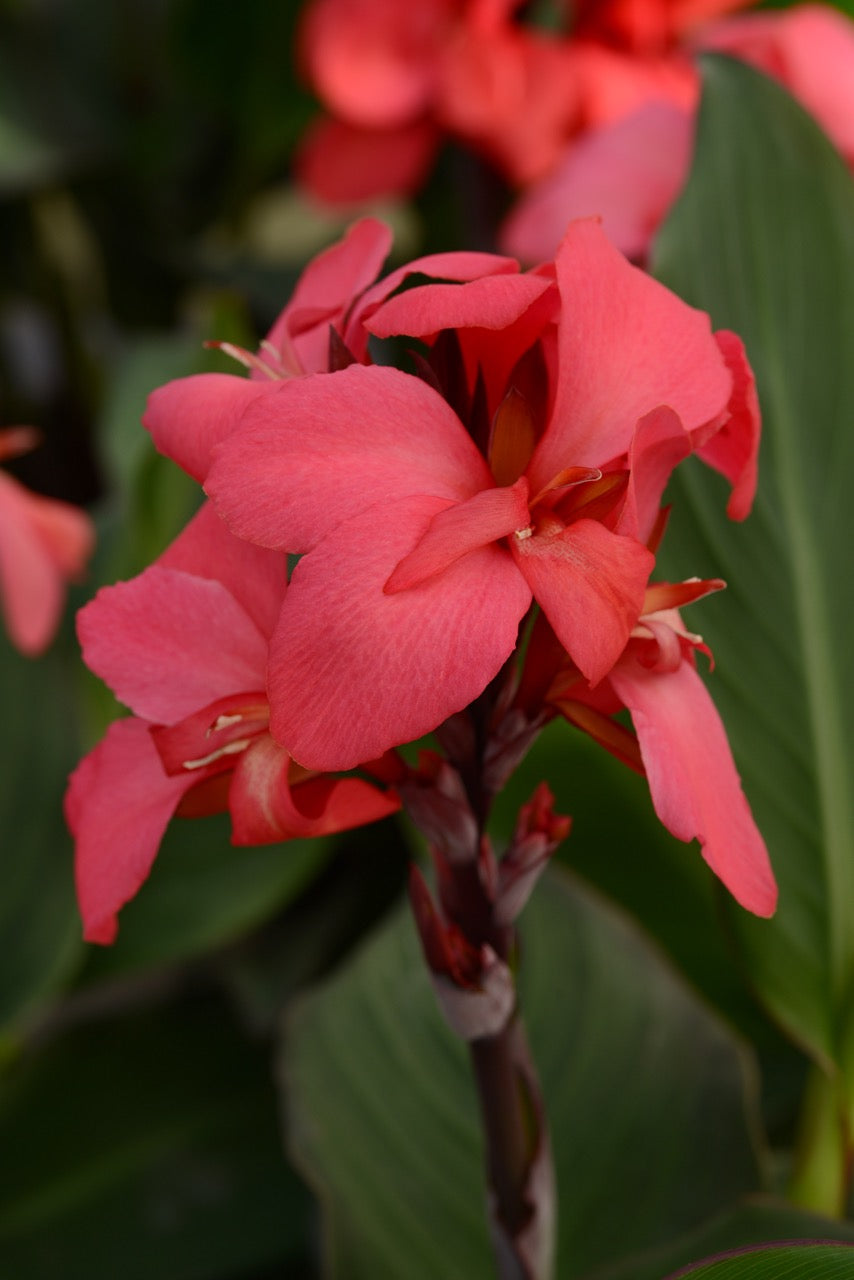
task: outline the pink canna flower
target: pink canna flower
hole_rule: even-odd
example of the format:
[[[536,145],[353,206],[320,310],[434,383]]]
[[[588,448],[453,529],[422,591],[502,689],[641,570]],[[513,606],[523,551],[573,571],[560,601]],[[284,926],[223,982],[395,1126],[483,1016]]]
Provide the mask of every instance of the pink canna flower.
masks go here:
[[[206,487],[233,532],[260,545],[304,554],[293,575],[270,646],[271,732],[304,767],[343,770],[429,731],[477,698],[514,651],[520,622],[535,599],[588,684],[598,685],[619,659],[640,616],[653,558],[645,543],[671,469],[693,449],[734,483],[731,514],[746,515],[755,481],[758,416],[741,347],[731,335],[712,335],[708,321],[617,255],[595,221],[571,226],[552,269],[526,275],[492,274],[458,285],[427,284],[381,303],[365,323],[378,335],[404,332],[433,342],[434,367],[425,380],[390,368],[353,365],[337,372],[290,380],[248,403],[234,429],[214,449]],[[455,397],[465,422],[431,382],[443,349],[435,335],[454,327],[465,381]],[[491,426],[478,448],[477,407],[485,402]]]
[[[0,472],[0,601],[7,630],[13,643],[25,655],[36,656],[48,646],[57,628],[65,597],[66,584],[80,576],[93,549],[94,531],[89,516],[70,504],[32,493],[10,475]],[[32,448],[37,441],[36,433],[26,428],[8,428],[0,432],[0,460],[15,456]]]
[[[613,754],[647,777],[655,810],[664,825],[680,840],[699,839],[705,860],[742,906],[763,917],[774,914],[777,892],[766,849],[743,792],[723,726],[706,687],[696,669],[694,654],[698,649],[711,656],[701,638],[684,629],[678,608],[724,586],[723,582],[694,580],[679,584],[655,584],[648,588],[642,613],[624,651],[600,686],[592,692],[578,671],[566,664],[553,684],[549,698],[562,715],[596,739]],[[623,708],[629,709],[636,732],[636,738],[611,716]]]
[[[74,770],[66,797],[66,816],[76,843],[76,883],[86,940],[109,944],[117,933],[117,913],[146,880],[167,825],[176,812],[190,816],[229,809],[235,844],[259,844],[341,831],[384,816],[400,807],[395,796],[360,778],[333,778],[301,769],[269,735],[269,709],[265,688],[267,644],[286,587],[284,558],[235,539],[207,505],[157,562],[134,580],[104,589],[77,615],[84,660],[136,714],[113,724],[104,739]]]

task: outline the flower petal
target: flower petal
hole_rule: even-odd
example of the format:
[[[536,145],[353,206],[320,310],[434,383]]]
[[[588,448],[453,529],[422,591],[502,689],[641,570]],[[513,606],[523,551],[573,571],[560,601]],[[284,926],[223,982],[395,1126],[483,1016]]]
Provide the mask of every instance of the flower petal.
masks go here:
[[[622,652],[642,609],[646,584],[655,561],[650,551],[633,539],[615,535],[596,521],[581,519],[555,534],[510,540],[514,558],[564,648],[592,686],[598,683],[610,670]]]
[[[217,513],[212,503],[206,502],[157,561],[159,567],[178,570],[200,578],[210,579],[221,583],[250,616],[263,636],[269,637],[274,629],[287,583],[287,561],[283,554],[258,547],[234,536]]]
[[[552,419],[533,459],[530,474],[532,493],[544,487],[556,473],[568,466],[601,466],[627,452],[638,419],[659,405],[669,405],[689,431],[717,417],[728,405],[733,381],[711,331],[709,316],[692,308],[640,270],[631,266],[613,247],[595,220],[581,220],[570,225],[556,261],[562,304],[559,334],[560,374]]]
[[[551,280],[543,276],[501,273],[458,284],[434,283],[415,287],[390,299],[373,314],[368,323],[369,330],[381,338],[404,333],[413,337],[430,337],[442,329],[476,327],[491,330],[503,330],[512,324],[543,294],[551,287]]]
[[[339,332],[343,330],[345,317],[354,299],[374,281],[391,247],[392,234],[388,226],[374,218],[364,218],[354,223],[341,240],[314,257],[302,272],[290,300],[267,334],[266,342],[279,350],[284,344],[295,352],[304,372],[322,372],[328,369],[329,325],[334,325]],[[306,328],[301,326],[300,319],[308,311],[321,313],[323,319]],[[358,356],[364,355],[364,342]]]
[[[766,849],[743,792],[720,717],[700,676],[689,662],[682,662],[675,671],[660,674],[647,669],[629,655],[611,672],[610,683],[631,714],[637,733],[655,810],[666,827],[680,840],[700,839],[704,859],[743,907],[761,916],[770,916],[776,908],[776,888]]]
[[[320,118],[310,126],[300,144],[295,160],[295,170],[300,185],[319,202],[330,205],[362,205],[369,200],[391,195],[407,195],[419,188],[428,175],[439,145],[439,131],[430,119],[419,119],[383,128],[367,128],[334,118]]]
[[[435,63],[446,34],[449,7],[448,0],[422,0],[416,7],[404,7],[396,0],[317,0],[306,9],[300,36],[303,58],[319,96],[337,113],[361,125],[380,126],[402,122],[423,113],[429,104],[435,75]]]
[[[78,631],[85,663],[111,687],[118,698],[144,718],[161,723],[172,724],[220,697],[264,686],[267,650],[266,641],[246,612],[222,584],[174,570],[153,566],[133,580],[104,588],[78,614]]]
[[[434,515],[451,505],[445,499],[417,496],[362,514],[342,525],[296,566],[270,652],[269,688],[272,733],[304,767],[323,770],[349,769],[393,746],[416,739],[470,703],[495,676],[514,649],[519,622],[530,602],[530,591],[504,548],[493,545],[475,550],[437,576],[408,591],[387,595],[382,589],[395,567],[425,533]]]
[[[482,490],[467,501],[439,511],[416,546],[397,566],[384,587],[386,594],[406,590],[447,569],[451,564],[473,551],[527,526],[530,519],[526,500],[528,495],[527,482],[522,478],[512,486]]]
[[[71,505],[31,493],[12,477],[2,472],[0,476],[0,600],[6,625],[13,643],[26,655],[35,655],[43,651],[50,641],[58,624],[65,596],[65,579],[78,575],[91,551],[94,538],[91,522],[84,513]]]
[[[730,331],[717,331],[715,337],[732,374],[733,386],[726,422],[695,452],[708,464],[723,474],[731,482],[732,490],[727,506],[727,514],[731,519],[742,520],[750,513],[757,486],[761,417],[753,373],[747,361],[742,340]]]
[[[618,522],[616,531],[647,544],[659,514],[661,500],[672,471],[691,451],[690,439],[678,416],[666,406],[661,406],[643,417],[637,424],[629,451],[629,478],[625,501]]]
[[[693,118],[688,112],[663,101],[651,101],[624,117],[583,134],[568,150],[557,168],[523,194],[501,230],[501,246],[524,262],[535,263],[554,258],[569,220],[592,215],[601,215],[604,232],[627,258],[645,259],[652,237],[680,189],[688,171],[693,135]]]
[[[192,776],[169,777],[164,771],[145,722],[130,717],[112,724],[102,742],[80,762],[71,777],[65,800],[66,819],[76,842],[75,872],[77,895],[87,942],[112,943],[117,931],[116,912],[136,894],[148,875],[167,826],[184,793],[198,780]]]
[[[338,778],[324,773],[292,785],[288,781],[292,758],[268,734],[252,744],[237,762],[230,787],[229,802],[232,818],[232,841],[238,845],[266,844],[296,838],[308,838],[347,830],[378,820],[401,808],[397,797],[360,778]]]
[[[205,487],[236,534],[262,545],[297,552],[308,550],[339,524],[369,508],[411,494],[430,494],[460,501],[493,483],[486,463],[450,406],[422,380],[390,368],[354,365],[339,372],[308,377],[277,385],[274,393],[256,401],[245,416],[240,431],[220,446]]]
[[[189,376],[172,381],[157,389],[149,397],[142,421],[149,432],[158,451],[169,457],[202,484],[209,469],[212,448],[234,430],[244,409],[260,396],[268,394],[276,384],[272,382],[254,381],[234,374],[209,373]]]

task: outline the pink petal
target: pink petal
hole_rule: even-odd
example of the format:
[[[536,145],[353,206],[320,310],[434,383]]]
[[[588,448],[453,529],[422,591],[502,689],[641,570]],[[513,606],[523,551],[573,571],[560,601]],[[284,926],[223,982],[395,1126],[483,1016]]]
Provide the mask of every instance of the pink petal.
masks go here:
[[[220,697],[264,686],[267,650],[266,641],[245,611],[221,583],[196,577],[174,570],[153,566],[133,580],[104,588],[78,614],[78,631],[85,663],[111,687],[118,698],[144,718],[161,723],[174,723]]]
[[[534,29],[504,20],[485,30],[472,22],[468,31],[449,48],[442,70],[440,120],[486,156],[516,185],[527,185],[553,168],[568,139],[578,126],[579,95],[572,46]]]
[[[708,315],[690,307],[619,255],[595,220],[572,223],[556,258],[562,306],[559,336],[560,374],[552,420],[535,454],[529,474],[533,493],[546,486],[552,477],[567,466],[600,466],[626,453],[638,419],[659,405],[669,405],[689,431],[715,418],[727,407],[732,380],[712,333]]]
[[[459,501],[492,484],[488,466],[453,411],[436,392],[419,379],[390,368],[355,365],[336,373],[303,378],[280,384],[273,394],[261,399],[246,413],[241,431],[220,447],[205,487],[236,534],[262,545],[297,552],[308,550],[337,525],[374,506],[382,519],[383,504],[410,494],[431,494]]]
[[[216,512],[212,503],[207,501],[157,561],[159,567],[179,570],[197,577],[219,581],[246,611],[264,637],[269,637],[273,632],[286,588],[286,557],[280,553],[258,547],[234,536]]]
[[[776,888],[764,842],[756,827],[736,771],[723,725],[703,681],[691,665],[685,661],[673,672],[654,674],[628,655],[611,673],[610,683],[632,714],[656,812],[666,827],[680,840],[700,839],[705,860],[743,907],[759,915],[770,916],[776,908]]]
[[[548,279],[532,275],[498,274],[459,284],[430,284],[411,289],[390,299],[369,320],[368,329],[381,338],[403,333],[415,337],[430,337],[442,329],[476,327],[492,330],[504,329],[515,322],[551,285]]]
[[[592,686],[596,684],[610,671],[626,644],[643,606],[645,587],[655,559],[639,542],[612,533],[596,521],[581,519],[555,534],[511,539],[512,554],[561,643]]]
[[[111,943],[117,932],[116,913],[138,890],[147,877],[168,824],[184,793],[197,781],[191,776],[168,777],[162,767],[145,722],[131,718],[113,723],[101,743],[83,759],[72,774],[65,800],[66,819],[76,842],[75,874],[78,900],[87,942]]]
[[[548,177],[524,192],[501,231],[501,246],[524,262],[534,263],[554,258],[569,220],[590,215],[601,215],[603,230],[620,251],[630,258],[645,259],[653,236],[680,189],[688,172],[693,136],[693,117],[687,112],[664,102],[654,101],[612,123],[587,132],[568,148],[561,163]]]
[[[646,544],[650,538],[659,514],[661,500],[672,471],[691,451],[690,439],[677,415],[667,407],[662,406],[646,415],[638,422],[629,452],[629,482],[623,509],[620,515],[616,531]]]
[[[348,769],[428,732],[452,714],[467,706],[497,673],[514,649],[519,622],[530,602],[530,592],[506,550],[494,545],[478,549],[414,589],[389,595],[382,590],[394,568],[425,533],[434,515],[451,505],[445,499],[415,496],[360,515],[339,527],[296,566],[271,650],[269,678],[272,733],[304,767],[323,770]]]
[[[313,258],[302,273],[289,302],[269,331],[266,341],[279,350],[284,340],[296,352],[304,372],[322,372],[328,368],[329,335],[330,323],[343,334],[345,316],[352,303],[375,279],[391,247],[392,234],[388,226],[371,217],[355,222],[341,240]],[[323,320],[303,331],[300,327],[300,317],[306,310],[322,312]],[[362,358],[364,344],[357,354]]]
[[[275,384],[228,374],[211,373],[195,375],[174,380],[157,389],[149,396],[142,422],[151,434],[156,449],[170,458],[202,484],[207,474],[212,448],[234,430],[245,408],[260,396],[268,394]]]
[[[256,845],[296,838],[308,838],[350,829],[376,821],[399,809],[400,803],[396,797],[359,778],[337,778],[324,774],[290,785],[291,756],[267,735],[258,739],[238,760],[231,783],[229,802],[232,818],[232,840],[237,845]]]
[[[390,273],[366,291],[356,306],[347,332],[348,342],[355,325],[366,325],[369,318],[414,274],[422,275],[445,281],[464,282],[494,275],[519,275],[519,264],[514,259],[491,253],[474,251],[451,251],[428,255],[415,259]]]
[[[439,511],[416,546],[397,566],[383,589],[388,593],[410,589],[434,575],[442,572],[464,555],[528,526],[530,518],[527,503],[527,483],[523,477],[511,487],[485,489],[467,501]]]
[[[315,0],[307,9],[301,32],[302,54],[319,96],[336,112],[354,123],[374,127],[403,123],[428,108],[434,77],[436,60],[445,37],[450,7],[448,0],[420,0],[417,6],[402,6],[398,0]]]
[[[581,101],[581,113],[590,128],[615,122],[651,101],[665,102],[687,111],[694,111],[699,98],[699,75],[688,54],[641,56],[594,41],[578,40],[573,48],[574,72]]]
[[[382,129],[371,129],[353,125],[337,119],[322,118],[315,122],[305,134],[295,159],[295,170],[298,181],[316,200],[329,205],[357,205],[380,196],[409,195],[423,184],[433,163],[439,142],[438,130],[430,119],[421,119]]]
[[[34,655],[43,651],[56,631],[64,600],[66,579],[77,576],[91,551],[94,538],[91,522],[83,512],[70,505],[31,493],[9,475],[0,472],[0,599],[7,628],[14,644],[25,654]]]
[[[727,514],[731,519],[742,520],[750,513],[758,481],[758,460],[761,426],[761,417],[753,372],[747,361],[742,341],[735,333],[720,331],[714,334],[732,375],[733,388],[726,421],[696,452],[708,464],[723,474],[733,486],[727,507]]]

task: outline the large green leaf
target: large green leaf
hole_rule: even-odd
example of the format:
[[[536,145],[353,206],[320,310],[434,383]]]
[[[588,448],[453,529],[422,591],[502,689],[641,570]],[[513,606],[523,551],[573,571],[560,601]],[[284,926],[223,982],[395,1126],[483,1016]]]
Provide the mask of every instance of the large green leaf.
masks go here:
[[[85,977],[97,979],[180,961],[235,939],[294,899],[329,857],[331,840],[323,838],[255,847],[235,847],[229,843],[229,823],[226,817],[174,821],[167,833],[150,877],[135,899],[121,912],[118,941],[109,948],[91,947]]]
[[[522,1000],[551,1124],[560,1200],[559,1276],[586,1276],[603,1264],[660,1244],[689,1229],[756,1184],[758,1173],[748,1132],[753,1081],[738,1042],[681,984],[637,931],[598,899],[555,872],[533,899],[523,922]],[[477,1106],[465,1051],[440,1019],[408,913],[399,913],[342,974],[305,1001],[289,1026],[285,1070],[294,1153],[324,1202],[329,1273],[341,1280],[394,1277],[478,1280],[494,1275],[486,1231]]]
[[[0,1077],[0,1145],[6,1156],[0,1165],[0,1275],[18,1280],[150,1280],[215,1280],[257,1274],[253,1269],[276,1264],[278,1274],[300,1275],[307,1196],[281,1155],[274,1095],[264,1052],[246,1043],[223,1004],[198,996],[173,1007],[81,1027],[22,1057]]]
[[[778,914],[770,924],[733,915],[755,984],[774,1013],[820,1058],[838,1061],[854,960],[854,682],[850,658],[854,640],[854,596],[851,591],[848,487],[854,464],[854,185],[842,162],[817,127],[779,87],[739,63],[711,57],[706,62],[695,161],[687,187],[658,239],[656,274],[688,300],[710,312],[715,324],[741,333],[757,374],[765,424],[759,493],[753,515],[743,527],[723,518],[724,486],[702,467],[686,468],[673,487],[674,519],[666,541],[664,565],[670,574],[726,577],[730,590],[691,613],[689,625],[702,628],[718,659],[712,690],[726,722],[750,800],[768,842],[781,890]]]
[[[6,730],[0,753],[0,827],[3,833],[0,859],[0,1027],[23,1015],[61,983],[80,951],[80,932],[72,885],[72,846],[62,818],[62,800],[67,775],[78,753],[72,641],[67,627],[50,652],[40,659],[26,659],[13,650],[5,636],[0,634],[0,697]]]

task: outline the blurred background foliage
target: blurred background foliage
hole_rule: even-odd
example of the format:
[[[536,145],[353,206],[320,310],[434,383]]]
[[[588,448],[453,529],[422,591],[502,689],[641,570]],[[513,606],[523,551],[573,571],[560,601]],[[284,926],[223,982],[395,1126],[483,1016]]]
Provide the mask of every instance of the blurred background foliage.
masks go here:
[[[5,0],[0,9],[0,422],[36,424],[42,445],[8,467],[32,489],[86,506],[98,522],[98,552],[49,653],[25,660],[0,635],[2,702],[7,727],[0,776],[0,1149],[0,1275],[22,1279],[259,1280],[320,1275],[321,1256],[334,1276],[489,1276],[491,1266],[481,1218],[474,1102],[460,1050],[440,1026],[400,899],[414,835],[398,820],[331,840],[235,850],[220,819],[173,823],[146,888],[124,913],[113,949],[84,948],[72,893],[72,850],[60,809],[67,773],[120,709],[79,661],[72,612],[102,584],[139,573],[178,531],[199,500],[197,486],[154,451],[139,422],[148,391],[172,377],[233,364],[202,345],[210,337],[253,346],[279,311],[310,254],[337,236],[347,220],[308,207],[289,182],[289,158],[315,106],[293,69],[297,4],[246,0],[238,7],[194,0]],[[560,874],[530,908],[523,981],[568,1197],[562,1215],[562,1275],[651,1280],[715,1248],[788,1236],[854,1238],[846,1224],[812,1217],[820,1192],[795,1210],[780,1198],[791,1177],[810,1059],[824,1051],[763,983],[742,962],[757,949],[697,856],[658,826],[643,782],[564,725],[551,725],[497,807],[496,838],[508,836],[520,805],[544,776],[575,826],[561,857],[587,885]],[[482,209],[472,210],[470,167],[449,147],[417,207],[389,206],[399,260],[425,250],[483,244]],[[714,228],[699,208],[663,252],[663,274],[715,313],[690,265]],[[821,153],[805,199],[820,204],[835,162]],[[730,565],[702,564],[689,572],[734,574],[744,528],[734,531]],[[728,645],[726,618],[719,638],[731,664],[750,642]],[[760,90],[721,82],[744,106]],[[762,751],[737,735],[736,749]]]

